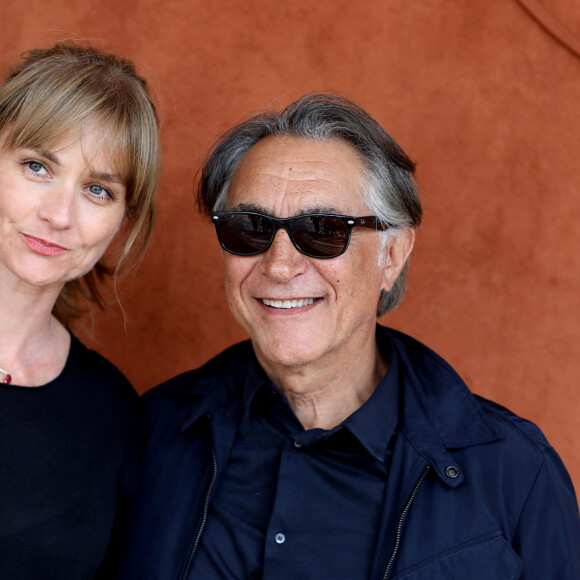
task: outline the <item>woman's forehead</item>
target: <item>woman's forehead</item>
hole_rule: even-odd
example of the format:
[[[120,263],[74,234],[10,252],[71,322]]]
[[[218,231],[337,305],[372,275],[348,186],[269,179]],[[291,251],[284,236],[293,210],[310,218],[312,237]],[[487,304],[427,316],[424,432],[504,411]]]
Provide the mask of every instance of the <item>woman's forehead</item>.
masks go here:
[[[94,171],[118,176],[120,180],[126,183],[128,179],[130,155],[125,146],[126,140],[120,130],[110,124],[103,125],[94,121],[78,126],[61,135],[56,136],[44,146],[57,153],[59,149],[63,149],[70,146],[79,145],[86,163]]]

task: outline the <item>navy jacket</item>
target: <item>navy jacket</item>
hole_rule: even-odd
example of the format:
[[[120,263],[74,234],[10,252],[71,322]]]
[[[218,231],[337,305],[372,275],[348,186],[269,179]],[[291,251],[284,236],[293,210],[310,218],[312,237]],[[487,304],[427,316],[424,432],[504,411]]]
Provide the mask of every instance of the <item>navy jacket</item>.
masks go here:
[[[401,394],[399,429],[391,459],[384,506],[373,565],[372,580],[436,580],[440,579],[483,580],[580,580],[580,519],[572,483],[561,461],[537,427],[493,403],[473,395],[449,365],[436,354],[412,338],[392,330],[377,327],[389,339],[400,368]],[[199,369],[177,377],[148,393],[144,398],[150,435],[143,462],[143,475],[117,576],[125,580],[191,580],[189,568],[204,527],[207,506],[226,466],[241,413],[240,391],[251,351],[249,341],[231,347]]]

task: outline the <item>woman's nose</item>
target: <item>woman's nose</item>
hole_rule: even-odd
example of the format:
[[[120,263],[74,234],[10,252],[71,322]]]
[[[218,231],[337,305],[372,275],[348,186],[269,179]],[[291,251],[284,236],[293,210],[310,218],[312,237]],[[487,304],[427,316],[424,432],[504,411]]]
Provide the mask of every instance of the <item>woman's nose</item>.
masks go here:
[[[58,188],[54,188],[44,194],[39,213],[40,218],[48,222],[56,229],[67,229],[74,223],[74,202],[75,198],[73,188],[65,186],[61,186]]]

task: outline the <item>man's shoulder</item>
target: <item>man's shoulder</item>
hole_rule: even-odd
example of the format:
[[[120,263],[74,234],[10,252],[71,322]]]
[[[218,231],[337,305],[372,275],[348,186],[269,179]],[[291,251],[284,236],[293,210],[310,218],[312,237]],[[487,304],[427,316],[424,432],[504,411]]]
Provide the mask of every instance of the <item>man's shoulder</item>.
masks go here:
[[[539,427],[529,420],[523,418],[500,404],[473,393],[456,372],[441,356],[416,339],[393,329],[383,329],[405,364],[406,378],[413,386],[415,392],[449,449],[467,447],[473,444],[487,442],[497,444],[509,453],[526,455],[529,460],[537,464],[542,462],[546,454],[552,455],[554,451]],[[476,428],[478,433],[485,433],[486,429],[489,435],[478,440],[473,435]]]
[[[207,403],[216,404],[232,396],[239,388],[246,371],[249,360],[254,356],[250,341],[245,341],[231,346],[214,357],[198,368],[180,374],[146,392],[141,398],[145,409],[155,409],[156,413],[166,406],[178,407],[194,403],[204,399]]]
[[[546,453],[551,454],[555,452],[541,429],[533,422],[520,416],[509,409],[496,402],[483,397],[479,395],[474,395],[476,400],[483,410],[487,419],[504,441],[508,441],[517,446],[519,452],[526,448],[528,449],[539,458],[543,458]]]

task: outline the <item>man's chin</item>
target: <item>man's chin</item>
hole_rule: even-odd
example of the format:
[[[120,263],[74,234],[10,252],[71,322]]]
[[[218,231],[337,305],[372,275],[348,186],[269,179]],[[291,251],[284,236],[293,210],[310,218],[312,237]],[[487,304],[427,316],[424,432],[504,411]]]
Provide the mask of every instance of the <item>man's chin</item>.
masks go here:
[[[279,342],[281,341],[260,342],[252,341],[255,353],[260,363],[265,367],[279,367],[294,368],[303,367],[313,363],[320,358],[317,348],[302,341],[297,342],[298,337],[294,337],[291,341]]]

